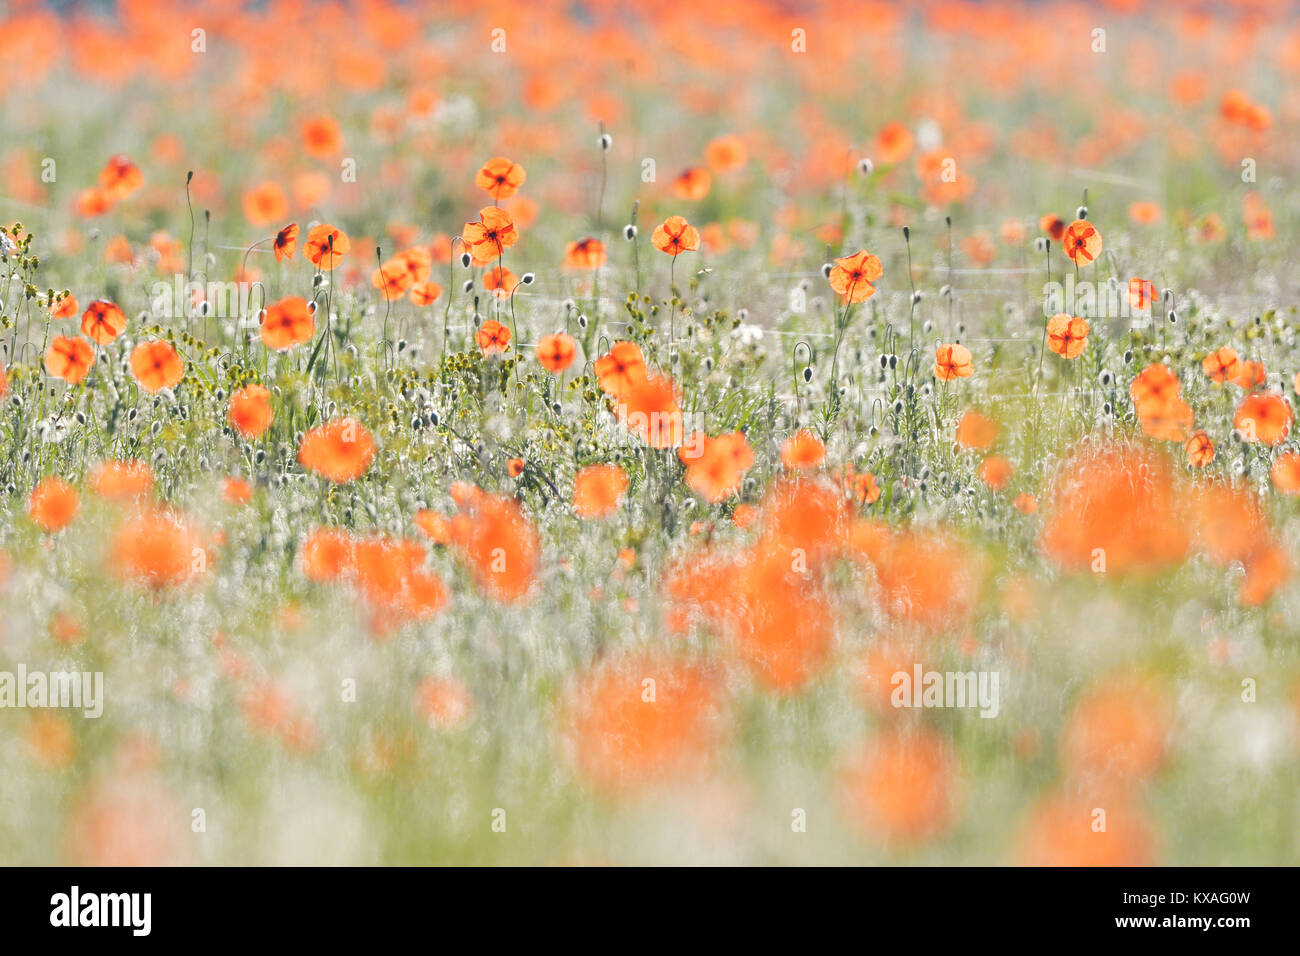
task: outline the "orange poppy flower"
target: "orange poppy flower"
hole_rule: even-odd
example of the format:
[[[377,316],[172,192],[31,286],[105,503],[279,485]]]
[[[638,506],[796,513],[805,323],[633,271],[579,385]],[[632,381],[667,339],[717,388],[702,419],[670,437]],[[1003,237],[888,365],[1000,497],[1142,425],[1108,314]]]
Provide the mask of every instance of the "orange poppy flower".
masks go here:
[[[1065,234],[1066,226],[1065,222],[1058,216],[1052,214],[1048,214],[1041,217],[1039,221],[1039,226],[1041,231],[1054,241],[1061,242]]]
[[[689,488],[711,503],[720,503],[738,489],[745,473],[753,464],[753,454],[745,435],[739,431],[714,438],[703,437],[696,454],[691,454],[686,443],[678,450],[679,457],[686,465],[685,481]]]
[[[974,371],[971,353],[965,346],[958,344],[943,344],[936,347],[936,358],[933,371],[938,379],[945,381],[972,376]]]
[[[1128,208],[1128,213],[1131,220],[1138,225],[1150,225],[1161,220],[1163,213],[1161,208],[1156,202],[1146,201],[1137,201],[1130,204]]]
[[[228,421],[243,438],[255,438],[263,434],[272,422],[271,394],[264,385],[254,384],[237,389],[231,394],[228,405]]]
[[[470,719],[474,706],[473,694],[464,682],[454,678],[444,679],[429,677],[421,681],[416,692],[416,709],[422,721],[429,726],[442,730],[454,730],[465,725]]]
[[[561,374],[572,364],[576,356],[576,342],[573,337],[563,331],[544,336],[537,342],[536,353],[540,364],[551,374]]]
[[[307,239],[303,247],[303,255],[321,270],[329,270],[338,265],[350,249],[351,243],[347,235],[332,225],[326,224],[318,224],[309,230]]]
[[[1021,493],[1015,498],[1013,503],[1017,510],[1026,515],[1031,515],[1037,513],[1038,507],[1038,503],[1037,499],[1034,495],[1027,493]]]
[[[498,298],[508,298],[519,284],[517,277],[511,270],[497,267],[486,272],[483,277],[484,289]]]
[[[315,331],[314,316],[305,299],[298,296],[290,296],[270,305],[265,311],[260,333],[265,346],[280,352],[311,340]]]
[[[1231,383],[1248,390],[1263,385],[1266,380],[1266,371],[1263,362],[1241,359],[1233,367],[1228,377]]]
[[[521,458],[516,457],[508,460],[507,465],[507,474],[511,477],[517,477],[522,474],[525,468],[525,461]]]
[[[1048,343],[1050,350],[1066,359],[1075,359],[1086,349],[1089,325],[1085,319],[1078,317],[1072,317],[1065,313],[1059,313],[1051,318],[1047,323]]]
[[[511,332],[509,328],[498,321],[489,319],[485,321],[475,333],[475,342],[485,355],[501,354],[508,349],[511,338]]]
[[[420,509],[414,516],[413,521],[416,527],[436,544],[446,545],[452,542],[450,523],[446,516],[428,509]]]
[[[523,166],[503,157],[495,157],[484,164],[475,176],[475,184],[497,200],[505,199],[515,195],[519,188],[526,180],[526,171]]]
[[[824,443],[810,431],[802,429],[783,443],[780,454],[783,465],[790,470],[799,470],[815,468],[824,460],[826,451]]]
[[[1300,453],[1293,452],[1281,455],[1277,458],[1270,470],[1270,477],[1275,488],[1287,494],[1293,494],[1300,493]]]
[[[682,412],[678,403],[676,384],[669,376],[656,373],[649,373],[633,381],[619,397],[617,413],[620,420],[628,430],[639,437],[648,445],[655,448],[669,448],[678,446],[684,437]]]
[[[143,184],[144,178],[140,168],[126,156],[120,154],[112,157],[100,171],[98,179],[100,188],[115,202],[123,200],[140,188]]]
[[[1145,434],[1157,440],[1183,442],[1187,440],[1194,421],[1194,413],[1190,406],[1181,397],[1173,397],[1160,405],[1148,404],[1137,409],[1139,418]]]
[[[272,181],[265,181],[245,192],[242,201],[243,212],[247,221],[254,226],[264,226],[283,219],[289,212],[289,202],[284,190],[279,184]]]
[[[102,461],[93,466],[90,470],[87,478],[89,487],[94,493],[107,500],[122,501],[144,496],[152,489],[154,481],[152,470],[146,462],[138,461]]]
[[[1234,426],[1247,442],[1259,442],[1274,447],[1288,436],[1294,416],[1289,401],[1279,394],[1271,392],[1262,392],[1247,396],[1237,408],[1234,418]]]
[[[990,455],[983,460],[978,470],[978,475],[982,481],[994,490],[1001,490],[1010,479],[1015,469],[1008,460],[999,455]]]
[[[1165,364],[1158,362],[1149,366],[1136,376],[1130,385],[1130,395],[1138,412],[1142,414],[1144,409],[1157,409],[1180,396],[1181,383],[1173,371]]]
[[[573,502],[574,512],[580,517],[590,519],[604,518],[616,511],[627,490],[629,482],[626,472],[616,465],[593,465],[582,468],[575,476]]]
[[[1080,219],[1075,221],[1065,230],[1062,240],[1065,253],[1070,260],[1079,266],[1091,264],[1102,252],[1102,237],[1090,221]]]
[[[653,231],[652,240],[654,247],[665,254],[675,256],[683,252],[699,250],[700,236],[698,230],[691,226],[684,217],[678,215],[669,217]]]
[[[240,505],[245,504],[252,500],[253,488],[247,480],[237,477],[226,477],[222,484],[222,496],[228,503]]]
[[[727,173],[744,167],[748,161],[748,151],[743,140],[734,134],[728,134],[713,139],[706,145],[705,152],[706,161],[711,169],[718,173]]]
[[[94,352],[89,343],[78,337],[57,336],[50,342],[44,357],[44,366],[47,373],[63,379],[70,384],[78,384],[84,379],[96,361]]]
[[[832,288],[846,304],[865,301],[877,291],[872,283],[883,275],[883,268],[879,258],[863,250],[852,255],[836,259],[828,280]]]
[[[63,297],[51,311],[51,317],[56,320],[63,320],[71,318],[78,312],[79,306],[77,298],[70,294]]]
[[[540,557],[540,540],[536,529],[515,499],[479,491],[465,502],[466,513],[452,523],[453,540],[481,588],[494,600],[504,603],[514,603],[527,597],[533,589]]]
[[[722,689],[718,681],[701,667],[664,658],[624,657],[601,662],[579,678],[564,702],[564,738],[580,777],[598,789],[613,793],[629,793],[700,777],[709,768],[721,738]]]
[[[703,167],[696,166],[685,169],[677,176],[672,185],[673,194],[679,198],[690,201],[696,201],[704,199],[711,189],[712,177],[708,170]]]
[[[504,251],[517,243],[519,235],[515,222],[509,212],[498,207],[484,207],[480,212],[479,220],[465,223],[460,236],[477,264],[485,264],[498,259]]]
[[[1235,349],[1228,347],[1223,347],[1209,353],[1202,361],[1202,367],[1206,374],[1212,381],[1221,384],[1230,379],[1235,375],[1238,362],[1238,354]]]
[[[1028,866],[1111,867],[1150,866],[1155,860],[1155,839],[1149,821],[1124,798],[1113,794],[1105,803],[1105,828],[1095,827],[1097,800],[1062,792],[1041,802],[1029,813],[1018,842],[1017,863]]]
[[[110,343],[122,333],[126,325],[126,318],[121,308],[109,301],[98,300],[91,303],[83,313],[81,321],[81,329],[84,335],[94,343],[102,345]]]
[[[870,505],[879,499],[881,495],[881,490],[873,473],[869,472],[858,473],[853,463],[845,463],[836,473],[841,486],[850,499],[860,505]]]
[[[314,530],[304,541],[299,552],[299,563],[304,574],[310,581],[322,582],[338,580],[351,567],[354,543],[350,535],[340,529],[324,527]]]
[[[306,468],[337,484],[348,483],[364,475],[372,463],[375,453],[375,444],[370,434],[360,422],[350,416],[328,422],[309,431],[303,438],[299,448],[298,460]]]
[[[961,447],[974,450],[986,450],[996,444],[1001,429],[996,421],[981,414],[974,410],[967,410],[959,421],[956,431],[956,440]]]
[[[29,497],[27,504],[27,511],[34,523],[43,530],[51,533],[59,531],[71,523],[79,512],[80,500],[76,491],[64,480],[56,476],[50,476],[38,483]]]
[[[1046,553],[1064,568],[1097,573],[1154,572],[1182,562],[1190,547],[1190,533],[1184,517],[1185,507],[1172,471],[1165,457],[1137,446],[1100,440],[1087,440],[1074,448],[1062,464],[1053,484],[1051,512],[1040,537]]]
[[[604,265],[607,257],[604,244],[598,239],[589,237],[578,241],[569,243],[566,247],[564,266],[571,269],[590,270],[598,269]]]
[[[296,250],[299,233],[299,227],[297,223],[290,223],[282,228],[277,234],[273,243],[275,257],[278,262],[291,260]]]
[[[843,761],[839,774],[839,804],[847,819],[864,834],[898,844],[913,844],[938,836],[952,823],[956,808],[956,790],[954,783],[960,767],[950,745],[934,731],[922,728],[897,728],[886,730],[863,744]]]
[[[878,131],[875,141],[876,156],[884,165],[893,165],[903,161],[910,155],[914,145],[913,135],[904,124],[894,121],[886,124]]]
[[[301,133],[304,150],[310,155],[319,158],[330,158],[343,149],[343,137],[337,121],[327,115],[320,115],[306,119],[301,126]]]
[[[1138,278],[1131,278],[1128,285],[1128,294],[1130,303],[1133,308],[1140,311],[1146,311],[1152,307],[1157,297],[1157,291],[1153,282],[1149,280]]]
[[[131,369],[137,381],[144,390],[153,393],[175,386],[184,377],[185,369],[183,361],[171,344],[162,339],[137,345],[133,350],[130,357]]]
[[[1129,781],[1148,776],[1157,770],[1165,758],[1168,739],[1172,731],[1172,704],[1165,689],[1153,681],[1134,676],[1114,675],[1086,692],[1075,705],[1066,725],[1062,741],[1062,763],[1067,773],[1087,778],[1117,779]]]
[[[408,297],[411,302],[418,307],[426,307],[431,305],[441,296],[442,288],[437,282],[429,281],[418,282],[410,288]]]
[[[1189,464],[1196,468],[1204,468],[1214,461],[1215,453],[1215,445],[1205,431],[1197,431],[1188,438],[1184,446]]]
[[[212,557],[197,526],[180,514],[162,509],[146,509],[122,521],[113,532],[110,544],[109,563],[114,573],[125,580],[155,590],[184,583],[205,572],[211,562]]]
[[[641,350],[635,343],[628,341],[615,342],[607,354],[597,359],[594,368],[598,382],[603,391],[615,398],[619,398],[629,390],[634,382],[646,376],[647,370]]]
[[[1259,606],[1265,603],[1290,576],[1292,569],[1292,565],[1287,548],[1274,542],[1253,552],[1245,563],[1246,572],[1239,590],[1239,598],[1246,606]]]
[[[105,190],[98,188],[90,188],[80,191],[77,195],[74,202],[74,207],[77,214],[84,218],[93,218],[104,214],[113,208],[114,202],[110,194]]]

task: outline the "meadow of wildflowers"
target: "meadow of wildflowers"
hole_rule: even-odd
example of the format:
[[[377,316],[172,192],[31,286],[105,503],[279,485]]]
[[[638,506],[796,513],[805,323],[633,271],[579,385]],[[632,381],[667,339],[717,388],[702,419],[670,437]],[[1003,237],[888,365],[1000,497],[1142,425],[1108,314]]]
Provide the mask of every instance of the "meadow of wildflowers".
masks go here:
[[[9,3],[0,28],[0,864],[1294,864],[1300,857],[1300,446],[1294,431],[1300,360],[1296,269],[1300,30],[1295,4],[747,2],[410,4],[394,2]]]

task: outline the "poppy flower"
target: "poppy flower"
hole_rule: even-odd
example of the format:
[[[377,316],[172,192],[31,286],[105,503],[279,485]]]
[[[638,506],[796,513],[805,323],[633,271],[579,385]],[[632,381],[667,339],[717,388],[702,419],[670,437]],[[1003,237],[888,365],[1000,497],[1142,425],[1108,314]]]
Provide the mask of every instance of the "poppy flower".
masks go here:
[[[307,239],[303,247],[303,255],[321,270],[329,270],[338,265],[350,249],[351,243],[347,235],[332,225],[326,224],[318,224],[309,230]]]
[[[497,267],[486,272],[483,277],[483,285],[486,290],[498,298],[508,298],[519,284],[517,277],[511,270]]]
[[[1088,867],[1120,867],[1151,866],[1155,860],[1155,837],[1148,819],[1123,796],[1113,795],[1106,803],[1105,828],[1095,828],[1095,801],[1068,791],[1048,797],[1030,810],[1017,843],[1017,863],[1024,866]]]
[[[1040,230],[1052,240],[1058,242],[1062,241],[1066,231],[1066,224],[1060,217],[1052,214],[1048,214],[1041,217],[1039,221]]]
[[[626,428],[650,446],[656,448],[677,447],[683,440],[683,419],[677,396],[677,386],[670,377],[656,373],[650,373],[632,381],[629,387],[619,397],[617,415]]]
[[[1216,383],[1221,384],[1230,379],[1235,375],[1238,362],[1238,354],[1235,349],[1228,347],[1223,347],[1210,352],[1202,361],[1202,367],[1208,377]]]
[[[867,741],[844,759],[839,772],[839,804],[846,818],[865,835],[904,845],[919,843],[939,835],[951,825],[956,812],[956,792],[954,784],[960,768],[951,746],[934,731],[922,728],[898,728],[887,730]]]
[[[469,688],[463,681],[453,678],[428,677],[421,681],[416,690],[416,710],[424,724],[445,731],[454,730],[468,723],[474,708],[473,696]]]
[[[114,200],[109,192],[100,188],[89,188],[79,192],[74,201],[74,208],[77,214],[84,218],[93,218],[104,214],[111,210],[114,204]]]
[[[739,431],[710,438],[704,437],[702,441],[684,443],[677,454],[686,465],[685,481],[689,488],[710,503],[719,503],[737,491],[745,473],[753,464],[753,454],[745,435]],[[693,445],[698,450],[693,455],[687,445]]]
[[[974,371],[971,353],[965,346],[958,344],[941,344],[936,349],[936,358],[933,371],[938,379],[945,381],[972,376]]]
[[[544,336],[539,339],[536,350],[539,363],[551,374],[561,374],[572,364],[576,356],[576,340],[566,332],[559,332]]]
[[[1266,371],[1262,362],[1242,359],[1234,364],[1228,377],[1231,383],[1248,390],[1263,385],[1266,380]]]
[[[1050,350],[1066,359],[1075,359],[1086,349],[1089,325],[1085,319],[1078,317],[1072,317],[1065,313],[1059,313],[1051,318],[1047,323],[1048,343]]]
[[[914,137],[905,125],[896,121],[887,122],[878,132],[875,141],[875,153],[880,162],[886,165],[894,165],[907,159],[914,147]]]
[[[1134,201],[1128,208],[1129,217],[1137,225],[1151,225],[1158,221],[1162,218],[1163,212],[1161,208],[1157,203],[1149,201]]]
[[[608,395],[617,398],[626,393],[634,382],[646,376],[647,370],[641,350],[635,343],[628,341],[620,341],[614,343],[607,354],[598,358],[593,366],[600,386]]]
[[[1151,280],[1136,278],[1131,278],[1128,285],[1128,295],[1131,307],[1139,311],[1147,311],[1152,307],[1157,297],[1157,291],[1154,284]]]
[[[627,490],[629,482],[627,474],[621,467],[614,465],[591,465],[580,470],[575,477],[574,484],[573,507],[575,514],[585,519],[595,519],[607,517],[617,509]]]
[[[849,256],[837,259],[828,278],[832,289],[839,294],[845,303],[853,303],[865,301],[877,291],[873,283],[883,275],[883,268],[879,258],[863,250]]]
[[[498,259],[505,249],[512,247],[518,241],[519,235],[515,222],[509,212],[498,207],[484,207],[480,212],[479,220],[466,223],[462,229],[461,238],[470,251],[473,258],[478,264],[485,264]]]
[[[1013,503],[1017,510],[1026,515],[1031,515],[1037,513],[1038,507],[1038,503],[1037,499],[1034,495],[1022,492],[1016,496]]]
[[[222,483],[222,498],[229,503],[239,505],[247,504],[252,499],[253,491],[252,487],[247,480],[237,477],[226,477]]]
[[[978,470],[978,476],[986,485],[995,490],[1001,490],[1012,476],[1014,469],[1011,463],[1000,455],[990,455],[983,460]]]
[[[1102,237],[1090,221],[1079,219],[1070,224],[1065,231],[1062,240],[1064,251],[1068,258],[1078,266],[1088,265],[1098,257],[1102,250]]]
[[[128,197],[143,185],[144,177],[139,167],[126,156],[120,154],[112,157],[100,171],[98,179],[99,185],[115,203]]]
[[[102,345],[110,343],[122,333],[126,325],[126,318],[121,308],[109,301],[98,300],[91,303],[83,313],[81,321],[81,329],[84,335],[94,343]]]
[[[413,516],[413,524],[435,544],[444,545],[451,543],[451,536],[450,523],[446,516],[428,509],[421,509]]]
[[[370,434],[360,422],[350,416],[331,421],[315,428],[305,434],[299,447],[298,460],[304,467],[337,484],[348,483],[364,475],[372,463],[375,453],[375,444]]]
[[[748,151],[743,140],[734,134],[728,134],[713,139],[706,145],[705,156],[708,166],[716,173],[727,173],[744,167],[748,161]]]
[[[998,440],[1000,428],[996,421],[973,410],[967,410],[959,422],[955,433],[956,440],[961,447],[974,450],[985,450],[992,447]]]
[[[1152,680],[1132,675],[1114,675],[1086,692],[1075,705],[1067,721],[1062,740],[1062,764],[1068,774],[1094,779],[1137,780],[1154,773],[1164,761],[1173,720],[1172,705],[1164,688]]]
[[[1173,371],[1161,361],[1149,366],[1136,376],[1130,384],[1130,395],[1140,415],[1145,408],[1159,408],[1180,395],[1181,383]]]
[[[1189,464],[1196,468],[1204,468],[1214,461],[1215,453],[1215,445],[1205,431],[1197,431],[1188,438],[1184,446]]]
[[[781,448],[781,461],[788,470],[801,470],[814,468],[824,460],[826,451],[824,443],[810,431],[801,428],[796,434],[785,440]]]
[[[479,585],[492,599],[502,603],[514,603],[525,599],[532,592],[540,559],[540,540],[536,529],[515,499],[479,491],[465,501],[465,513],[452,522],[453,540]]]
[[[511,338],[511,332],[509,328],[498,321],[489,319],[485,321],[475,333],[475,342],[485,355],[501,354],[508,349]]]
[[[263,434],[272,422],[271,394],[265,386],[254,384],[240,388],[231,394],[228,405],[228,421],[243,438],[254,438]]]
[[[673,194],[682,200],[695,201],[704,199],[711,189],[712,177],[708,170],[703,167],[695,166],[684,170],[677,176],[672,185]]]
[[[409,289],[408,297],[411,302],[418,307],[426,307],[432,305],[440,296],[443,288],[435,281],[427,280],[422,282],[418,282]]]
[[[487,162],[476,174],[475,184],[497,200],[505,199],[515,195],[519,188],[526,180],[526,172],[523,166],[504,157],[495,157]]]
[[[571,269],[588,270],[600,269],[606,262],[606,252],[604,244],[600,240],[589,237],[578,241],[569,243],[566,247],[564,266]]]
[[[700,242],[700,233],[681,216],[677,215],[669,217],[653,230],[652,243],[657,250],[674,257],[682,252],[698,250]]]
[[[1293,452],[1278,456],[1270,470],[1270,478],[1275,488],[1287,494],[1295,494],[1300,493],[1300,453]]]
[[[242,199],[242,205],[245,218],[252,226],[264,226],[283,219],[289,212],[289,200],[280,184],[270,181],[265,181],[245,192]]]
[[[579,677],[563,705],[564,739],[581,780],[602,791],[617,794],[633,793],[700,777],[711,765],[722,736],[723,687],[711,673],[697,665],[665,658],[642,656],[606,659]]]
[[[65,480],[56,476],[50,476],[38,483],[28,498],[27,511],[34,523],[43,530],[51,533],[59,531],[71,523],[79,511],[80,501],[78,494]]]
[[[303,297],[290,296],[270,305],[265,311],[260,334],[265,346],[280,352],[311,340],[315,331],[314,315]]]
[[[78,312],[79,306],[77,298],[70,294],[61,298],[58,303],[50,312],[52,318],[56,320],[63,320],[71,318]]]
[[[329,158],[337,154],[343,147],[343,137],[337,121],[327,115],[319,115],[306,119],[301,126],[301,133],[304,150],[310,155],[319,158]]]
[[[137,381],[143,389],[151,393],[155,393],[165,388],[170,388],[180,382],[184,375],[185,367],[181,358],[171,344],[162,339],[137,345],[133,350],[130,357],[131,369]]]
[[[299,551],[299,565],[304,575],[311,581],[322,582],[339,580],[351,565],[354,543],[352,537],[340,529],[324,527],[315,530],[305,538]]]
[[[123,520],[114,530],[110,541],[109,566],[116,575],[129,582],[154,590],[180,585],[205,572],[211,563],[211,554],[198,527],[183,515],[165,509],[145,509]]]
[[[1189,404],[1180,397],[1175,396],[1170,398],[1162,404],[1147,404],[1137,409],[1139,419],[1145,434],[1157,440],[1185,442],[1194,423],[1194,414]]]
[[[148,463],[141,461],[102,461],[95,464],[87,474],[87,484],[94,493],[104,499],[114,501],[124,501],[144,496],[152,489],[154,482],[153,472]]]
[[[89,343],[79,337],[56,336],[50,343],[44,357],[44,366],[47,373],[63,379],[70,384],[78,384],[84,379],[96,361],[94,352]]]
[[[1289,401],[1279,394],[1271,392],[1262,392],[1247,396],[1237,408],[1234,418],[1234,428],[1249,442],[1259,442],[1274,447],[1288,436],[1294,416]]]
[[[297,223],[290,223],[278,231],[273,244],[276,262],[291,261],[296,250],[299,233],[299,227]]]

